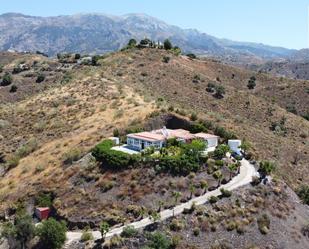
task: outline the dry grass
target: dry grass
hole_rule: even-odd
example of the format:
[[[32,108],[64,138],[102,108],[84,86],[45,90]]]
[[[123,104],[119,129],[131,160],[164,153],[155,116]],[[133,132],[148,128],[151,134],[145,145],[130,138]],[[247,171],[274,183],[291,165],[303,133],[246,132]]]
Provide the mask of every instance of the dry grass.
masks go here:
[[[22,193],[26,195],[25,191],[19,192],[19,189],[24,189],[26,185],[29,192],[33,191],[32,186],[42,183],[49,186],[58,181],[62,176],[62,161],[73,162],[85,153],[104,137],[111,135],[114,127],[125,128],[133,117],[142,121],[146,115],[154,110],[151,103],[145,103],[142,97],[135,94],[134,98],[140,103],[139,107],[133,103],[129,103],[116,94],[119,90],[113,81],[102,79],[93,80],[89,84],[89,77],[60,87],[51,89],[26,100],[9,105],[1,105],[0,116],[5,121],[1,123],[14,122],[15,126],[2,125],[3,135],[3,142],[0,149],[4,151],[9,155],[28,139],[33,133],[37,142],[42,146],[38,149],[25,150],[25,147],[21,147],[23,154],[18,162],[13,162],[17,167],[9,171],[0,181],[2,199],[7,199],[6,203],[1,202],[1,206],[15,200]],[[112,99],[117,102],[117,109],[114,116],[110,113],[113,113],[108,105]],[[133,96],[133,90],[127,87],[122,87],[128,97]],[[97,72],[90,77],[97,78]],[[21,148],[16,152],[20,155]]]
[[[288,102],[293,102],[300,113],[306,110],[309,104],[304,81],[291,80],[287,79],[282,80],[265,74],[258,74],[246,70],[224,65],[210,60],[201,61],[197,60],[190,60],[183,56],[177,57],[170,54],[171,60],[168,64],[162,62],[162,58],[167,54],[163,51],[149,50],[145,49],[140,51],[125,51],[106,58],[104,62],[108,66],[104,74],[109,77],[113,77],[131,84],[142,95],[156,100],[160,108],[166,108],[173,106],[175,110],[183,110],[187,113],[198,113],[200,118],[206,118],[232,131],[241,139],[246,138],[254,147],[253,153],[257,159],[270,159],[275,161],[279,164],[277,174],[294,187],[301,182],[309,182],[309,170],[307,166],[309,159],[309,145],[306,134],[309,130],[309,123],[304,119],[288,112],[285,109]],[[210,81],[225,87],[226,94],[223,99],[217,99],[206,91],[207,85]],[[272,123],[281,121],[282,117],[286,118],[285,128],[287,134],[281,135],[270,129]],[[248,80],[254,74],[257,79],[257,85],[255,91],[248,90],[247,85]],[[118,67],[122,67],[126,73],[119,78],[115,72]],[[195,75],[199,75],[200,79],[198,83],[191,82]],[[281,90],[283,86],[289,86]],[[139,68],[142,63],[142,70]],[[141,73],[146,76],[141,77]],[[220,82],[216,80],[220,77]],[[292,163],[296,161],[297,165]]]

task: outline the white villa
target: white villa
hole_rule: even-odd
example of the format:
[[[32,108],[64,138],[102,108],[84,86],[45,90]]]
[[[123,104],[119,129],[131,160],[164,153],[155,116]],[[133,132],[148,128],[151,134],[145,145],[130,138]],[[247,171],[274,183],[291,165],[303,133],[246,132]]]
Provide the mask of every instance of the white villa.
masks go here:
[[[218,144],[218,138],[220,137],[214,135],[205,133],[201,133],[193,134],[186,130],[182,129],[167,129],[164,127],[163,129],[155,130],[148,132],[147,131],[143,132],[135,133],[127,135],[127,145],[132,149],[140,151],[152,146],[159,149],[163,147],[168,139],[175,138],[180,141],[187,143],[195,139],[201,139],[207,142],[207,149],[214,149]]]

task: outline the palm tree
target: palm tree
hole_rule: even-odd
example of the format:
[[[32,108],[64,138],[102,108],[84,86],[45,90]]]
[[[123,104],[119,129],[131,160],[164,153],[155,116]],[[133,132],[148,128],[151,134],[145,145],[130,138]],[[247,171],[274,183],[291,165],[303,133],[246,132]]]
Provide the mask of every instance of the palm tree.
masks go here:
[[[192,199],[193,193],[195,191],[195,187],[193,183],[191,182],[189,186],[190,194],[190,199]]]
[[[205,180],[201,180],[200,182],[200,186],[203,190],[204,188],[204,194],[207,192],[208,184]]]
[[[246,152],[251,148],[251,144],[245,140],[244,139],[242,143],[239,147],[243,152],[246,156]]]
[[[241,162],[239,161],[238,160],[236,164],[237,166],[237,175],[240,171]]]
[[[155,223],[160,220],[161,216],[159,212],[154,211],[152,212],[151,212],[150,217],[151,221],[152,219],[154,223]]]
[[[267,177],[266,176],[271,174],[275,169],[275,164],[273,162],[269,161],[262,161],[259,166],[259,170],[258,170],[262,177],[263,178]]]
[[[221,170],[218,170],[213,173],[213,177],[218,181],[218,188],[221,184],[221,181],[223,177]]]
[[[110,228],[109,224],[107,222],[103,221],[102,221],[100,225],[100,231],[102,238],[103,239],[104,239]]]
[[[237,163],[233,164],[229,164],[228,167],[228,168],[230,172],[230,181],[232,178],[232,176],[238,168],[238,167]]]
[[[140,219],[144,219],[143,218],[146,212],[145,208],[143,206],[139,209],[139,213]]]
[[[158,207],[158,212],[160,212],[163,205],[164,205],[164,201],[160,200],[158,202],[159,209]]]
[[[174,217],[174,213],[175,209],[174,209],[176,206],[178,202],[178,200],[181,196],[182,194],[180,193],[182,192],[174,191],[172,195],[174,197],[175,207],[173,209],[173,215]]]

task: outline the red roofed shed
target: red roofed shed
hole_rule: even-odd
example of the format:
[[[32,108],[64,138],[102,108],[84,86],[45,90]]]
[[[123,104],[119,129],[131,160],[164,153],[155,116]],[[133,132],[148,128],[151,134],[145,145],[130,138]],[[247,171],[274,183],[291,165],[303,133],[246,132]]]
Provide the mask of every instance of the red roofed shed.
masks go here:
[[[50,208],[48,207],[37,207],[39,208],[35,208],[35,215],[41,220],[43,220],[48,219],[50,211]]]

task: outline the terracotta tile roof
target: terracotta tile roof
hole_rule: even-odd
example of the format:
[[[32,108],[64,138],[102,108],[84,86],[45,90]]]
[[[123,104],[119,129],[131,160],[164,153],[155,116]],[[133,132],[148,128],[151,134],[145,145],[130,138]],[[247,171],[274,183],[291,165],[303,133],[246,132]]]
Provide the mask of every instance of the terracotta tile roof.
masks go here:
[[[164,129],[158,129],[160,130],[156,130],[149,132],[141,132],[132,134],[128,134],[127,137],[143,140],[152,142],[156,142],[163,141],[170,138],[179,138],[187,140],[189,140],[197,138],[208,139],[213,138],[217,138],[219,137],[211,134],[201,133],[193,134],[186,130],[182,129],[178,129],[172,130],[173,129],[168,129],[162,130]],[[163,134],[165,133],[166,135]]]
[[[212,134],[202,133],[198,133],[194,135],[198,138],[208,139],[213,138],[218,138],[218,136]]]
[[[37,207],[36,209],[40,211],[40,212],[50,210],[50,208],[48,207]]]
[[[164,141],[165,140],[165,136],[161,135],[163,134],[159,134],[152,132],[139,132],[141,133],[128,134],[127,137],[139,139],[152,142],[160,141]]]

